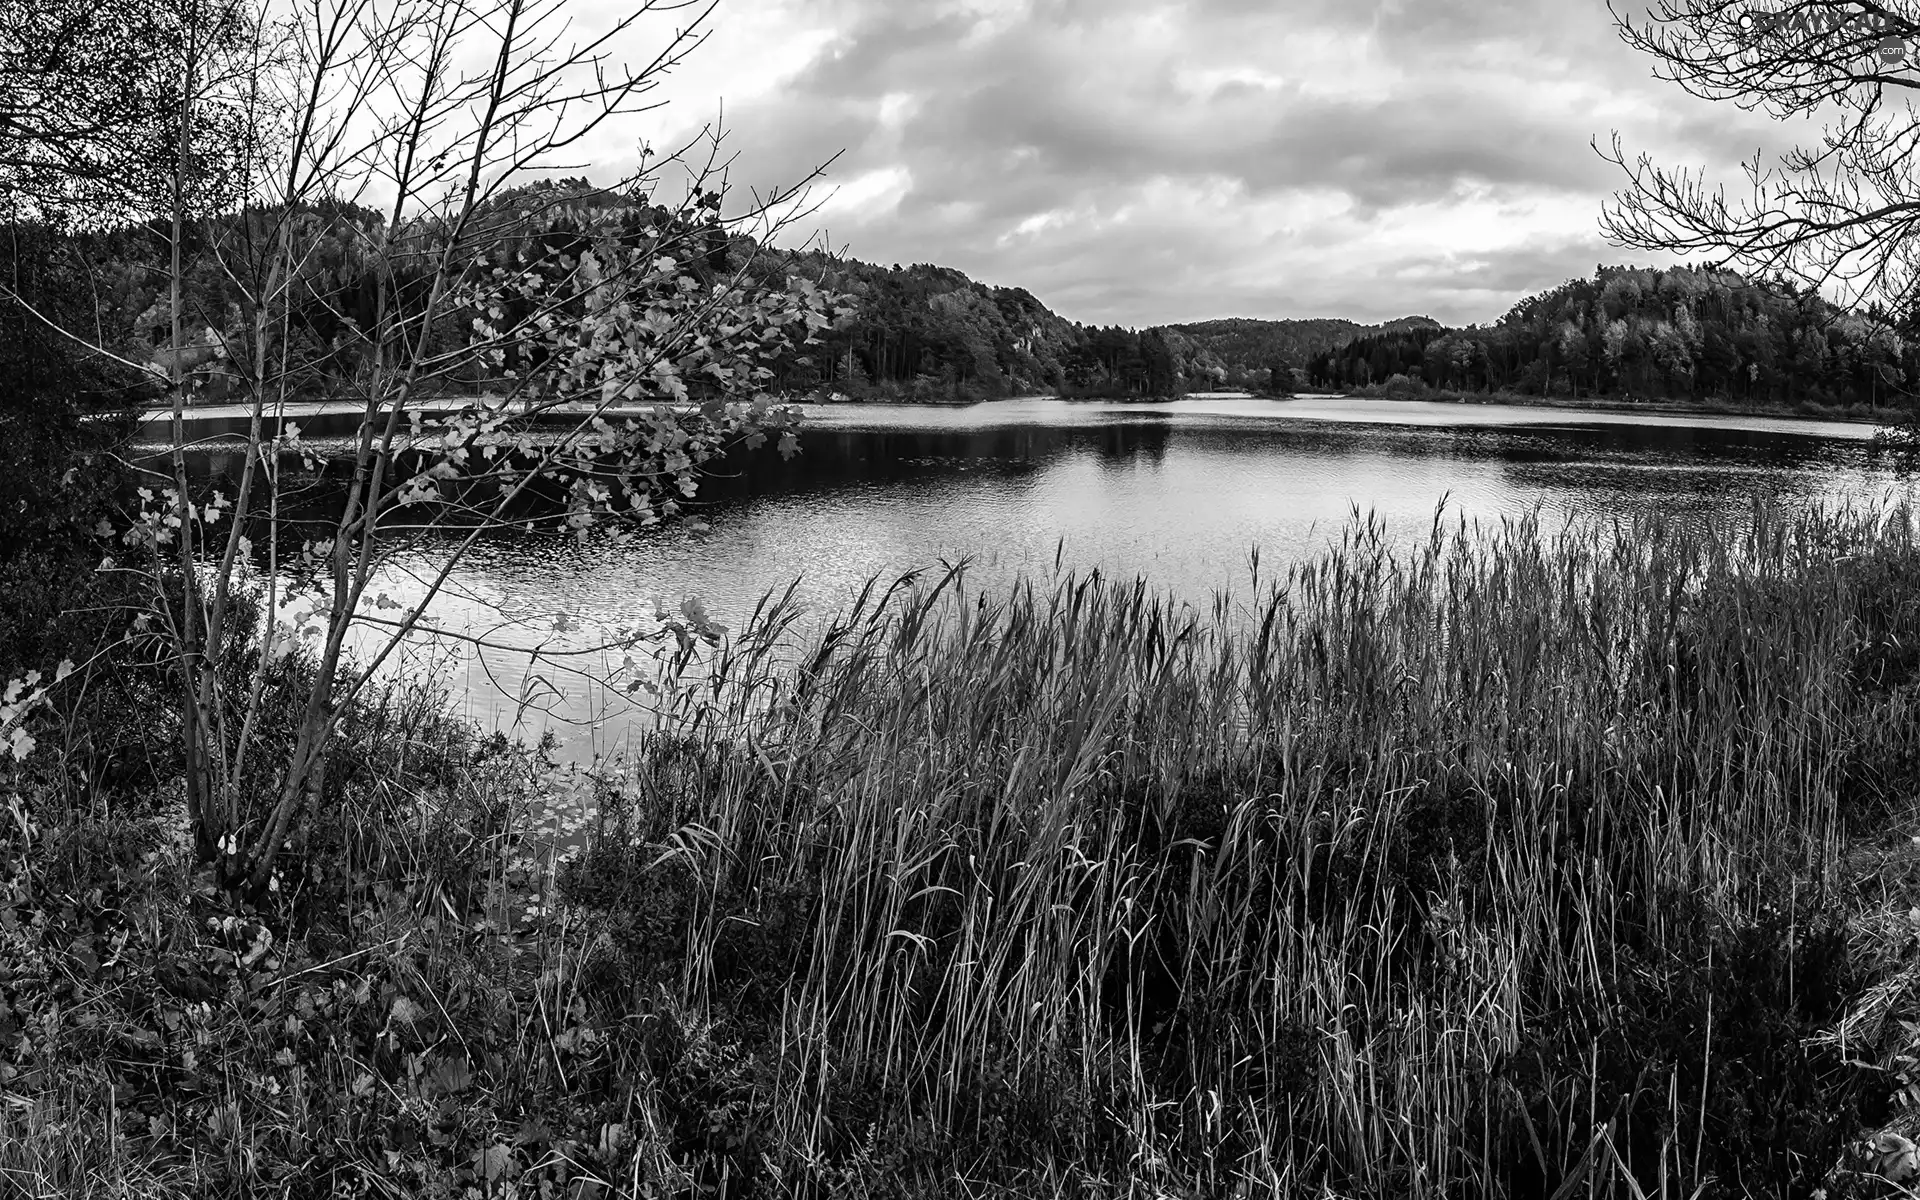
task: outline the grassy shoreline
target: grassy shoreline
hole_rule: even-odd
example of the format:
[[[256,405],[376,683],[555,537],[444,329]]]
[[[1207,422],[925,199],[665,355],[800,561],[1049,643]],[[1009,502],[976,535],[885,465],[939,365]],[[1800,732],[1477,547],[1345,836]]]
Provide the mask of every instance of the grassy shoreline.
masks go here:
[[[1546,533],[1531,521],[1436,527],[1425,545],[1394,554],[1373,524],[1353,525],[1338,549],[1199,610],[1132,583],[1068,574],[978,596],[952,575],[870,592],[814,641],[802,675],[774,670],[780,605],[736,635],[724,707],[695,679],[665,733],[619,770],[569,774],[448,718],[424,684],[355,711],[344,732],[330,819],[288,857],[290,889],[262,910],[220,894],[191,857],[166,792],[119,794],[66,774],[8,775],[35,815],[1,834],[0,1178],[24,1195],[864,1196],[1540,1196],[1869,1194],[1846,1149],[1866,1131],[1916,1123],[1896,1102],[1920,1039],[1908,908],[1920,879],[1920,526],[1908,512],[1760,513],[1746,526],[1692,532],[1659,519]],[[46,747],[84,745],[88,708],[71,708],[38,730]],[[564,862],[539,849],[560,811],[587,849]]]

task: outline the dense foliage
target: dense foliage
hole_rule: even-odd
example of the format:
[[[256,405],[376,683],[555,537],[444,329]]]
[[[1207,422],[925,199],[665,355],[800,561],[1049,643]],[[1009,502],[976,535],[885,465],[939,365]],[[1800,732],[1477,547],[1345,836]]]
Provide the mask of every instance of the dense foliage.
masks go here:
[[[1920,348],[1883,311],[1843,312],[1811,290],[1784,280],[1750,280],[1730,271],[1694,268],[1599,267],[1592,279],[1580,279],[1523,300],[1491,326],[1412,328],[1363,336],[1307,360],[1307,374],[1318,387],[1349,388],[1383,384],[1398,375],[1433,388],[1545,395],[1646,397],[1693,401],[1720,400],[1750,404],[1905,405],[1920,374]]]
[[[11,230],[5,242],[4,280],[16,299],[0,295],[0,597],[0,680],[65,657],[84,657],[104,635],[107,616],[95,610],[112,589],[94,573],[105,545],[97,531],[101,522],[113,518],[129,476],[117,461],[131,408],[153,392],[135,373],[99,356],[86,354],[52,324],[83,325],[91,316],[95,297],[84,269],[70,253],[69,241],[29,228]]]

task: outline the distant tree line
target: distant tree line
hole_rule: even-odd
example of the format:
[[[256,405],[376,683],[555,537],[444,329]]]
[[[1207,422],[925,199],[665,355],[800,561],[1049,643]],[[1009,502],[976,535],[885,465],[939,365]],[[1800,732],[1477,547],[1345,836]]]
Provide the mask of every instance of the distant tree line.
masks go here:
[[[1813,291],[1783,279],[1751,280],[1728,270],[1682,267],[1663,269],[1602,266],[1593,275],[1527,298],[1491,326],[1408,328],[1359,337],[1308,359],[1305,373],[1315,387],[1346,389],[1386,384],[1397,376],[1428,387],[1466,391],[1507,391],[1530,395],[1625,396],[1695,401],[1722,400],[1764,404],[1905,405],[1920,367],[1920,347],[1910,338],[1912,322],[1896,320],[1878,307],[1854,313],[1834,306]]]
[[[1448,328],[1421,316],[1369,327],[1343,320],[1221,320],[1138,329],[1080,324],[1056,314],[1024,288],[983,285],[954,269],[927,264],[886,267],[814,251],[772,255],[724,230],[715,202],[675,211],[576,179],[542,180],[501,195],[477,214],[493,269],[526,284],[503,291],[498,312],[444,312],[421,346],[430,354],[455,353],[473,338],[476,318],[509,325],[542,312],[555,321],[577,316],[542,299],[588,265],[588,226],[626,243],[671,244],[680,288],[706,286],[745,265],[769,278],[798,276],[844,298],[839,318],[813,346],[795,345],[774,359],[766,390],[778,394],[838,393],[857,399],[959,402],[1041,393],[1094,397],[1162,397],[1221,387],[1282,394],[1309,388],[1336,390],[1403,384],[1461,391],[1795,404],[1905,406],[1920,369],[1915,323],[1878,310],[1847,312],[1785,279],[1750,280],[1725,269],[1609,267],[1521,301],[1494,325]],[[384,215],[343,201],[304,208],[294,229],[305,245],[282,351],[317,368],[308,376],[324,388],[349,389],[369,350],[361,332],[377,323],[374,305],[420,306],[433,252],[444,232],[419,219],[389,232]],[[68,242],[89,267],[97,339],[133,362],[170,363],[164,231],[147,225],[59,236],[18,223],[10,236]],[[212,344],[246,345],[226,265],[190,240],[182,305],[189,336],[183,366],[212,379],[211,398],[227,366]],[[482,390],[541,365],[515,354],[465,370],[462,385]],[[418,245],[416,280],[407,253],[380,252],[377,269],[396,273],[383,290],[370,249],[391,238]],[[222,222],[266,221],[270,214],[243,209]]]
[[[928,264],[889,267],[811,252],[791,254],[778,266],[851,298],[854,311],[825,336],[826,347],[783,365],[777,383],[779,391],[804,392],[825,389],[858,398],[965,401],[1044,392],[1087,397],[1160,397],[1213,388],[1266,389],[1278,378],[1286,389],[1306,383],[1301,368],[1310,356],[1372,330],[1433,323],[1422,317],[1375,328],[1337,319],[1285,320],[1232,319],[1142,328],[1080,324],[1056,314],[1025,289],[975,283],[959,270]]]

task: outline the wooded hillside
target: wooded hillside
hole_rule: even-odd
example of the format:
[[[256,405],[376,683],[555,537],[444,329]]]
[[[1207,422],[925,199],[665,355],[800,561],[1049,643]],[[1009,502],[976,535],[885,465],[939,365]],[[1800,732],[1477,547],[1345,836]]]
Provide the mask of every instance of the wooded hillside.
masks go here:
[[[1457,329],[1427,327],[1369,334],[1312,357],[1306,371],[1315,386],[1344,389],[1385,383],[1397,376],[1434,387],[1474,391],[1510,391],[1533,395],[1612,396],[1751,403],[1905,405],[1920,365],[1911,320],[1897,321],[1883,311],[1847,312],[1786,280],[1750,280],[1730,271],[1681,267],[1662,269],[1615,266],[1522,300],[1492,326]]]
[[[820,343],[779,357],[770,389],[785,394],[820,392],[864,400],[963,402],[1042,392],[1079,396],[1166,396],[1213,388],[1349,389],[1390,383],[1469,391],[1771,403],[1903,405],[1920,365],[1910,326],[1879,311],[1844,313],[1816,294],[1780,280],[1751,280],[1725,270],[1609,267],[1521,301],[1493,325],[1450,329],[1424,316],[1369,326],[1338,318],[1278,320],[1235,318],[1135,329],[1069,321],[1024,288],[980,284],[954,268],[925,264],[883,266],[822,253],[770,251],[723,231],[716,208],[696,207],[697,220],[576,178],[538,182],[506,193],[479,213],[498,269],[554,281],[578,269],[611,210],[621,238],[667,237],[687,279],[703,285],[742,269],[765,282],[796,275],[842,297],[840,317]],[[356,369],[355,329],[369,325],[378,290],[365,249],[387,236],[379,213],[340,203],[303,212],[297,235],[308,240],[288,350],[319,368],[318,379],[343,386]],[[62,239],[35,230],[25,241],[48,269],[69,274],[83,264],[99,327],[85,331],[134,362],[170,362],[162,231],[137,227]],[[213,332],[244,340],[219,262],[188,247],[185,367],[218,375]],[[427,341],[430,349],[450,349],[466,335],[464,319],[441,321]],[[504,303],[503,319],[524,320],[537,304],[538,287]],[[429,224],[414,223],[396,236],[419,241],[423,263],[437,233]],[[520,371],[531,364],[503,360],[496,372]],[[265,218],[250,212],[225,219],[237,223]],[[403,306],[410,296],[404,277],[396,290]],[[467,382],[488,387],[484,369]]]

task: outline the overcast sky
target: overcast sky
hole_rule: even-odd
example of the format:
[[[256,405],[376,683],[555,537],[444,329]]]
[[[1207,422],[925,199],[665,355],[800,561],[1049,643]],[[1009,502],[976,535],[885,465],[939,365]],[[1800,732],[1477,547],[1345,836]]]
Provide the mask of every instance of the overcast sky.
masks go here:
[[[1423,313],[1449,323],[1494,320],[1522,296],[1591,272],[1596,262],[1661,261],[1603,243],[1596,220],[1619,175],[1588,144],[1619,131],[1627,148],[1739,182],[1737,163],[1759,147],[1780,148],[1796,133],[1734,106],[1697,100],[1651,76],[1651,62],[1620,43],[1599,0],[721,0],[709,40],[667,83],[668,109],[621,128],[621,141],[663,143],[725,110],[736,187],[790,182],[836,154],[811,223],[854,256],[882,263],[936,262],[992,284],[1023,286],[1070,319],[1142,325],[1229,316],[1386,318]],[[605,180],[629,151],[606,145],[592,173]]]

